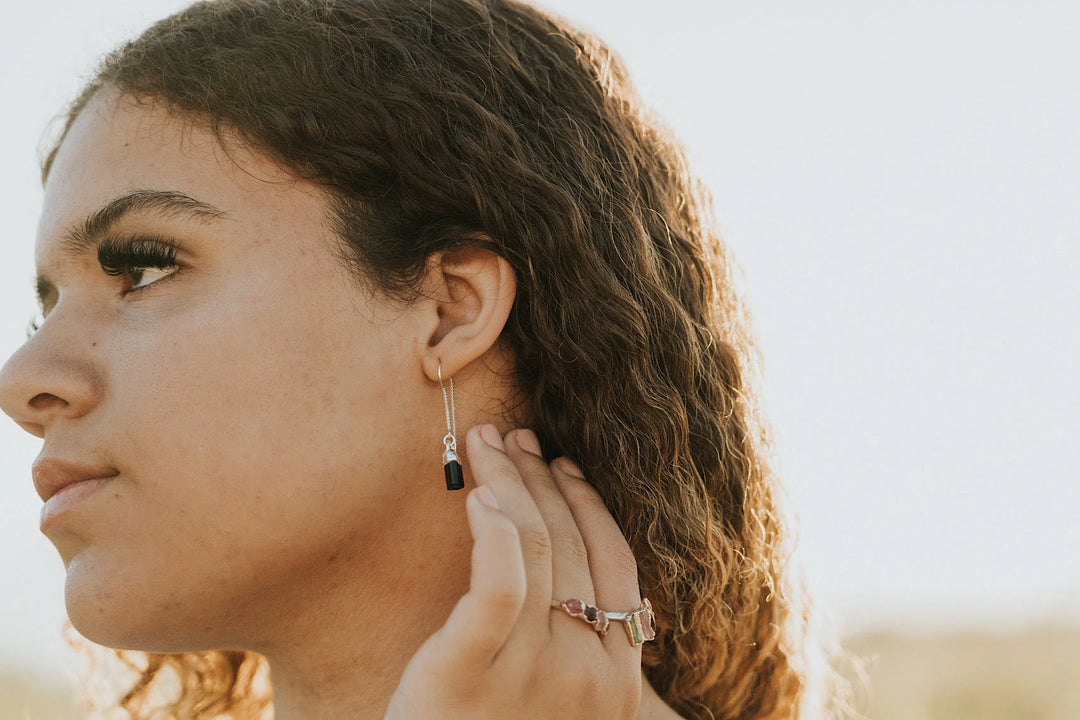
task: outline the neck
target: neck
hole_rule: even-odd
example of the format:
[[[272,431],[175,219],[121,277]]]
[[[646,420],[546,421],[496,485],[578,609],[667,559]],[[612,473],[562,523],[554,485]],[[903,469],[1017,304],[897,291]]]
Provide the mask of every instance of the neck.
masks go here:
[[[442,468],[436,465],[423,473],[433,482],[421,492],[402,500],[402,506],[386,513],[386,524],[375,532],[345,542],[323,568],[313,570],[298,587],[292,587],[287,605],[278,607],[281,619],[264,648],[255,648],[266,657],[270,666],[276,720],[380,719],[408,661],[423,642],[443,624],[457,600],[467,590],[471,544],[464,511],[465,493],[448,493],[442,486]]]
[[[437,481],[419,497],[408,498],[408,507],[388,514],[389,526],[378,533],[387,540],[374,547],[369,538],[345,542],[320,573],[311,573],[311,581],[283,589],[274,604],[260,609],[266,617],[280,617],[267,641],[254,649],[266,656],[270,666],[275,720],[380,720],[408,662],[420,646],[444,623],[458,599],[467,591],[471,545],[463,505],[465,493],[447,493]],[[660,698],[643,676],[642,699],[636,720],[678,720],[678,716]],[[425,472],[425,476],[441,480],[441,466]]]
[[[269,661],[274,698],[275,720],[380,720],[408,662],[423,643],[445,622],[456,602],[468,589],[472,543],[465,512],[466,491],[446,491],[441,460],[442,397],[434,394],[426,416],[416,418],[416,428],[402,430],[417,443],[414,449],[406,450],[408,444],[390,451],[403,457],[398,473],[379,482],[365,504],[379,509],[369,526],[352,532],[308,569],[282,583],[281,600],[272,604],[270,618],[282,618],[272,628],[263,620],[266,642],[248,644]],[[469,427],[482,421],[501,424],[499,412],[513,392],[504,372],[459,373],[456,396],[459,443],[467,487],[474,486],[464,453],[463,436]],[[502,368],[506,362],[492,356],[484,367]]]

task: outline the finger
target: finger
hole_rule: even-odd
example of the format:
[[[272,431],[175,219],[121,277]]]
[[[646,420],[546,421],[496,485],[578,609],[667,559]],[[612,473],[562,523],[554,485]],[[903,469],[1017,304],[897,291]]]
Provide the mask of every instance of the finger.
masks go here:
[[[507,454],[517,467],[524,484],[534,501],[551,537],[552,554],[552,596],[540,599],[546,604],[576,598],[594,605],[595,597],[585,544],[570,509],[555,482],[551,468],[542,458],[538,439],[533,431],[523,429],[508,433],[506,440]],[[551,617],[564,619],[552,622],[577,621],[564,613],[555,613]]]
[[[468,592],[459,600],[440,632],[446,641],[439,644],[441,660],[453,663],[453,672],[482,672],[488,668],[510,637],[518,620],[526,594],[526,575],[516,526],[510,518],[499,509],[497,499],[490,488],[478,487],[471,491],[466,501],[467,515],[474,543],[472,551],[470,585]]]
[[[565,457],[552,462],[553,476],[567,503],[584,542],[598,607],[606,611],[627,612],[637,609],[641,603],[636,561],[630,547],[613,517],[594,488],[586,482],[580,469]],[[613,623],[605,640],[605,646],[619,648],[627,645],[626,629],[613,627],[620,623]]]
[[[518,551],[523,557],[526,581],[526,595],[519,622],[524,630],[530,633],[540,633],[546,636],[548,632],[552,577],[551,538],[543,519],[532,497],[524,485],[517,467],[505,452],[505,445],[497,429],[492,424],[471,428],[467,436],[467,455],[471,472],[477,485],[487,487],[494,492],[502,511],[515,525],[519,536]]]

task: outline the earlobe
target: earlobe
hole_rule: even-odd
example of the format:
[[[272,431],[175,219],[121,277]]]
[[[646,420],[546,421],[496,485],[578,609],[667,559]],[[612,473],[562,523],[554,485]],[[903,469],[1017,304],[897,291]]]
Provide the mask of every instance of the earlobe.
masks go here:
[[[465,367],[488,352],[496,343],[509,316],[516,294],[516,276],[508,261],[488,248],[466,246],[447,251],[432,258],[425,283],[431,298],[435,299],[433,326],[426,340],[423,362],[425,375],[436,381],[441,361],[443,378],[455,376]]]

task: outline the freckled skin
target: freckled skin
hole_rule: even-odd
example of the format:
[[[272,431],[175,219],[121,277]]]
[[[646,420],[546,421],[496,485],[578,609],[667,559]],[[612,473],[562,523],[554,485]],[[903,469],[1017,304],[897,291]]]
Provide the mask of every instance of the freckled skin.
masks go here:
[[[439,320],[431,304],[392,307],[359,285],[337,260],[323,197],[314,187],[293,181],[264,157],[234,146],[226,153],[210,134],[160,110],[104,95],[80,114],[49,175],[37,243],[37,268],[59,288],[58,300],[37,335],[9,360],[0,377],[0,405],[30,430],[44,436],[43,454],[119,470],[109,486],[48,531],[67,569],[65,595],[71,621],[82,634],[104,645],[164,652],[243,647],[268,654],[284,689],[287,670],[344,662],[381,669],[356,696],[388,694],[412,650],[437,628],[467,584],[469,547],[461,494],[445,492],[440,457],[445,425],[440,387],[422,372],[420,356]],[[160,234],[180,243],[180,272],[123,297],[117,279],[103,274],[94,253],[66,260],[59,251],[67,229],[118,196],[137,189],[174,190],[214,205],[227,215],[214,223],[139,211],[119,222],[117,231]],[[498,405],[463,378],[457,387],[459,429],[484,419],[479,408]],[[405,615],[415,622],[382,625],[377,636],[359,631],[375,620]],[[40,392],[59,399],[28,416],[27,402]]]

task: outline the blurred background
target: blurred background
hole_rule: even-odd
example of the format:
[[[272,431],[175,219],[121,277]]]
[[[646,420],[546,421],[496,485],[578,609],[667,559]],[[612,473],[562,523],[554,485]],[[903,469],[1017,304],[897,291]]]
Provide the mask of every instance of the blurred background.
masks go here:
[[[713,193],[722,230],[741,267],[764,358],[766,409],[775,427],[780,469],[799,519],[798,551],[821,614],[822,632],[835,634],[863,664],[872,686],[858,692],[859,710],[878,720],[1060,720],[1080,718],[1080,378],[1080,290],[1080,92],[1080,6],[1068,2],[980,0],[770,2],[595,0],[546,0],[545,5],[601,35],[625,57],[644,95],[681,138]],[[32,247],[41,197],[36,153],[44,131],[104,51],[187,3],[174,0],[42,1],[7,6],[1,27],[0,208],[0,356],[18,347],[34,312]],[[81,665],[62,640],[64,572],[55,550],[37,530],[40,505],[28,473],[39,443],[5,420],[0,431],[0,718],[77,718],[70,697]]]

